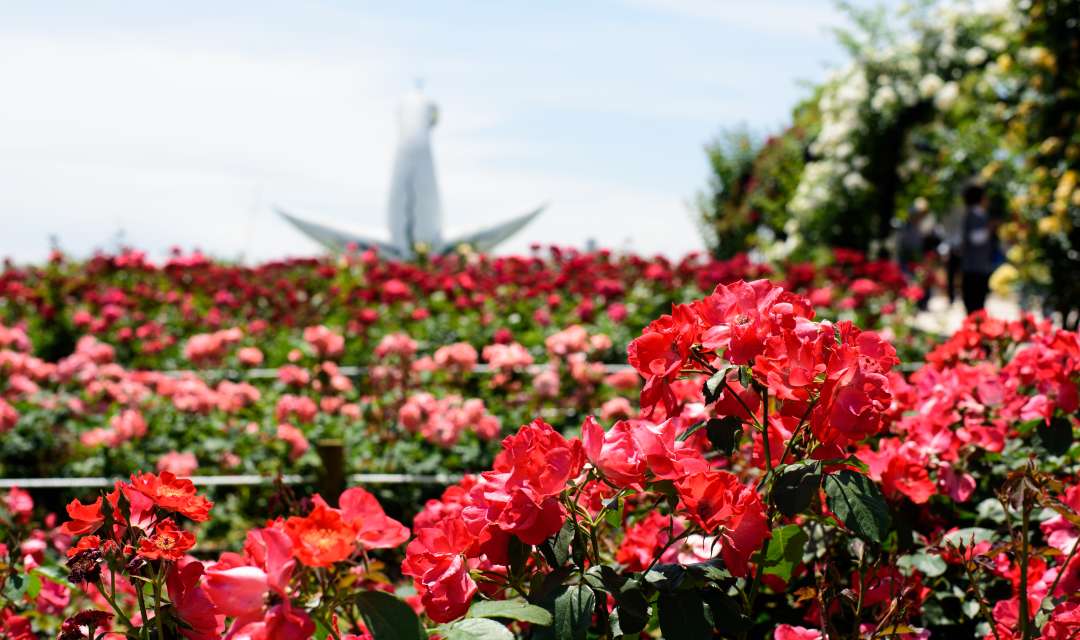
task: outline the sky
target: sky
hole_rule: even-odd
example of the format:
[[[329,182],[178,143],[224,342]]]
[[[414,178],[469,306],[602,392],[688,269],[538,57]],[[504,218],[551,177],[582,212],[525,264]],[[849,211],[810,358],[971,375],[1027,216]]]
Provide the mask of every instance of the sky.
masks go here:
[[[500,251],[524,251],[531,242],[583,246],[590,240],[609,248],[676,255],[702,247],[691,210],[692,197],[707,181],[704,144],[722,129],[742,124],[764,133],[783,125],[792,105],[808,92],[802,81],[817,81],[844,59],[829,29],[844,22],[829,0],[418,1],[202,2],[54,0],[0,5],[0,256],[41,261],[55,236],[63,250],[78,256],[124,243],[160,258],[173,246],[249,261],[318,253],[320,248],[273,214],[275,206],[382,231],[396,134],[395,104],[419,80],[440,109],[433,145],[447,230],[469,230],[549,203],[543,215]]]

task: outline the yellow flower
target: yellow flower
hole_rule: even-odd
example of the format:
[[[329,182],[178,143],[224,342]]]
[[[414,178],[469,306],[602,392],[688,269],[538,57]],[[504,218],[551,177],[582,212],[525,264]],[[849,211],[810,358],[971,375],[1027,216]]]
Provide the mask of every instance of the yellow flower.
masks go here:
[[[1077,182],[1077,172],[1074,170],[1069,170],[1064,172],[1054,192],[1054,199],[1057,201],[1066,201],[1075,189]]]
[[[1062,219],[1058,216],[1050,215],[1042,218],[1038,221],[1038,230],[1043,235],[1050,235],[1060,233],[1063,231]]]
[[[998,267],[989,278],[989,286],[991,290],[999,295],[1004,295],[1008,294],[1019,279],[1020,274],[1015,267],[1011,264],[1006,263]]]
[[[1051,137],[1044,140],[1039,147],[1039,153],[1043,155],[1050,155],[1056,153],[1062,146],[1062,140],[1058,137]]]
[[[1038,54],[1037,63],[1047,69],[1053,69],[1056,65],[1056,58],[1049,50],[1038,46]]]

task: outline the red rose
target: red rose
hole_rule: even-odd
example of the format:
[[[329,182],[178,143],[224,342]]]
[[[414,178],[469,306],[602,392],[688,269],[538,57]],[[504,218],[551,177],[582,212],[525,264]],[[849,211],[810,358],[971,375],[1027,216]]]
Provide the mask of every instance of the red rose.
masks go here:
[[[567,440],[542,420],[538,419],[518,429],[518,433],[505,438],[502,443],[503,450],[496,459],[494,465],[495,473],[506,475],[502,482],[508,490],[522,488],[537,497],[555,496],[562,492],[568,481],[580,473],[585,461],[585,457],[581,441],[576,439]]]
[[[356,550],[356,530],[344,521],[340,512],[328,507],[324,504],[317,504],[310,514],[304,517],[292,516],[285,521],[285,530],[293,544],[294,553],[299,561],[307,566],[318,567],[325,567],[344,560],[351,556]]]
[[[131,484],[134,489],[150,498],[157,506],[168,511],[175,511],[197,522],[203,522],[209,520],[209,512],[213,505],[211,501],[198,494],[194,485],[190,480],[177,478],[174,474],[164,470],[159,477],[149,472],[131,476]]]
[[[152,535],[141,539],[138,553],[141,557],[152,560],[157,559],[172,561],[177,561],[183,558],[187,551],[195,545],[195,536],[191,533],[178,528],[171,519],[166,518],[157,524]]]
[[[721,553],[730,572],[737,576],[745,576],[748,570],[748,559],[761,546],[769,532],[762,502],[754,488],[743,485],[731,472],[710,470],[694,473],[674,483],[680,498],[680,506],[691,520],[697,524],[707,533],[716,533],[721,539]]]
[[[85,505],[76,499],[67,505],[66,509],[71,521],[64,523],[62,527],[63,532],[72,535],[81,535],[91,533],[96,530],[103,524],[104,520],[101,510],[103,499],[99,497],[92,503]]]

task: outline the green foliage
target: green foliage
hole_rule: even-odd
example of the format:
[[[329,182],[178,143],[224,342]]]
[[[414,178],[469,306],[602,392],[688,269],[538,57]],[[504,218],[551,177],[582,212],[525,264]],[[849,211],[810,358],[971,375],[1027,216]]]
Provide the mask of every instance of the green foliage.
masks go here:
[[[698,593],[691,591],[661,593],[658,602],[660,628],[665,638],[684,638],[688,640],[707,640],[713,637],[712,629],[705,616],[704,601]]]
[[[765,574],[774,575],[785,581],[789,581],[795,569],[802,561],[804,548],[809,538],[799,525],[792,524],[775,528],[766,549],[764,567]]]
[[[763,138],[750,133],[745,127],[724,131],[705,147],[712,172],[706,189],[695,196],[698,222],[710,251],[718,258],[729,258],[758,246],[769,238],[782,237],[787,216],[786,205],[798,183],[805,151],[805,129],[797,125],[780,134]]]
[[[581,584],[568,586],[555,598],[554,609],[554,630],[555,638],[573,640],[583,640],[586,636],[592,620],[592,614],[596,601],[596,595],[589,586]]]
[[[806,510],[817,495],[821,484],[822,468],[820,461],[802,461],[796,464],[787,465],[779,471],[772,488],[772,497],[777,507],[784,515],[792,517]]]
[[[364,591],[353,596],[353,600],[359,609],[365,624],[375,640],[420,640],[428,637],[418,618],[409,605],[393,595],[379,591]],[[499,636],[482,636],[494,638]]]
[[[836,473],[827,475],[824,482],[828,507],[844,525],[862,539],[881,544],[888,534],[891,520],[887,505],[877,485],[865,475],[845,469]]]
[[[474,618],[502,618],[521,621],[544,626],[550,626],[553,622],[553,618],[550,612],[542,608],[520,600],[500,600],[498,601],[481,601],[474,604],[470,609],[468,615]]]

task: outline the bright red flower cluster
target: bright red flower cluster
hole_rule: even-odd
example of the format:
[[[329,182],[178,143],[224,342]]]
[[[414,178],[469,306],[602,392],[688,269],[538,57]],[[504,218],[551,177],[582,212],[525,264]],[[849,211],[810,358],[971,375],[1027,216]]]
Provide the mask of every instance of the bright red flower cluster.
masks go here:
[[[646,380],[641,396],[642,407],[649,410],[661,404],[668,415],[678,415],[682,408],[675,386],[682,377],[699,380],[734,367],[748,366],[756,385],[767,389],[778,402],[779,415],[797,422],[806,414],[820,450],[819,457],[835,457],[851,444],[883,430],[893,399],[891,389],[892,367],[899,362],[893,347],[876,332],[861,331],[849,322],[815,321],[812,303],[765,280],[718,285],[710,296],[690,304],[676,305],[670,313],[653,322],[629,346],[629,361]],[[737,376],[732,371],[720,383],[727,391],[718,399],[728,415],[733,415]]]
[[[415,520],[416,537],[408,546],[402,572],[412,577],[426,609],[433,619],[445,621],[462,616],[476,590],[476,584],[469,575],[469,565],[507,565],[509,536],[513,535],[526,544],[539,544],[559,531],[566,517],[565,508],[559,498],[569,483],[581,473],[585,460],[581,440],[567,440],[546,423],[538,419],[503,440],[503,450],[496,459],[493,470],[469,480],[456,491],[448,492],[442,503],[430,504]]]
[[[224,552],[217,561],[203,565],[187,555],[195,545],[195,536],[178,525],[168,514],[179,514],[197,521],[207,521],[212,503],[196,492],[193,482],[164,473],[157,475],[146,473],[133,475],[130,483],[118,483],[112,492],[88,504],[75,500],[66,508],[71,519],[61,528],[66,534],[84,536],[67,552],[71,580],[91,584],[114,600],[124,584],[130,598],[141,581],[154,584],[154,599],[165,590],[172,605],[160,619],[142,620],[138,625],[151,624],[167,637],[182,637],[192,640],[213,640],[221,638],[226,618],[233,619],[225,637],[301,640],[312,636],[317,626],[310,615],[293,601],[297,593],[291,583],[298,567],[329,568],[370,550],[396,547],[409,538],[409,530],[385,514],[375,497],[360,488],[350,488],[340,495],[337,509],[317,495],[313,497],[314,507],[307,515],[279,518],[249,532],[242,553]],[[122,566],[133,578],[111,574],[107,582],[100,575],[111,566]],[[72,618],[73,628],[87,624]],[[102,526],[111,520],[112,527],[102,531]]]

